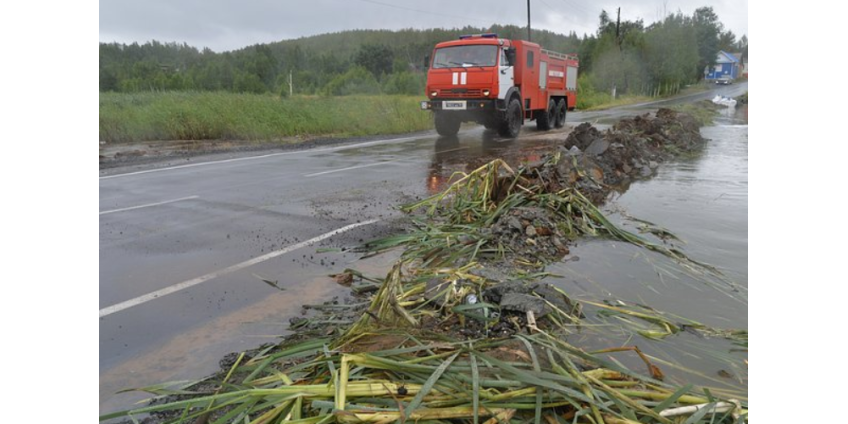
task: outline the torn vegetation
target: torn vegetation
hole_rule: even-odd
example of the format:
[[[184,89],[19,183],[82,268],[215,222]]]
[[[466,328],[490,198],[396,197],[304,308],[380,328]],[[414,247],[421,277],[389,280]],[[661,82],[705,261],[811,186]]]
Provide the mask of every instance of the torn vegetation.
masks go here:
[[[537,163],[514,167],[499,159],[459,176],[444,192],[401,208],[408,213],[417,212],[407,233],[365,243],[362,250],[374,254],[399,247],[404,252],[384,278],[369,277],[350,269],[331,277],[357,294],[357,302],[346,305],[331,304],[309,306],[323,316],[293,323],[297,334],[284,342],[241,355],[218,374],[199,383],[175,386],[161,385],[139,389],[157,396],[148,406],[101,416],[101,420],[123,417],[138,422],[201,423],[278,423],[301,424],[391,422],[494,424],[499,423],[724,423],[747,422],[747,393],[717,378],[711,387],[668,381],[661,368],[682,369],[681,365],[642,351],[636,343],[661,344],[678,337],[727,339],[735,348],[721,353],[692,342],[689,354],[726,362],[731,377],[748,372],[738,355],[747,352],[747,331],[717,329],[642,305],[616,300],[575,300],[557,287],[543,282],[545,265],[563,258],[574,240],[585,237],[603,237],[629,243],[672,259],[684,270],[746,305],[748,295],[712,267],[691,258],[670,243],[677,239],[667,231],[640,219],[641,232],[656,235],[658,242],[615,226],[598,207],[616,182],[633,175],[634,156],[618,152],[605,159],[606,151],[638,149],[627,142],[649,144],[663,152],[659,133],[671,138],[665,121],[674,122],[670,111],[621,125],[605,136],[585,129],[573,132],[566,144]],[[569,342],[576,335],[602,335],[611,331],[626,334],[632,345],[590,349]],[[599,140],[616,139],[597,154],[582,153]],[[643,127],[650,129],[626,139],[621,135]],[[689,137],[686,145],[693,149],[700,143]]]

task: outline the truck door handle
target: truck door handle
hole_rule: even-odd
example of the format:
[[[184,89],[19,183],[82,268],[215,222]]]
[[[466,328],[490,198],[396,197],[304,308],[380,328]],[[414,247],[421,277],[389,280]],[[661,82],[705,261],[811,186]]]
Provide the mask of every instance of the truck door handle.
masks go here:
[[[500,73],[504,75],[506,74],[506,69],[501,69]]]

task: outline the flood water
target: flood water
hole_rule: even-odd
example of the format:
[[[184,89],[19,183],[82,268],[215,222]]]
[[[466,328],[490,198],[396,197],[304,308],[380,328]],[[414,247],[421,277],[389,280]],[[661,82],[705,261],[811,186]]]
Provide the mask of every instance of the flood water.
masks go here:
[[[747,330],[748,214],[748,138],[747,109],[724,110],[713,126],[701,128],[702,135],[710,140],[703,152],[694,158],[663,163],[653,178],[635,183],[609,203],[606,209],[619,224],[631,231],[637,231],[637,224],[629,216],[649,221],[672,232],[683,241],[674,243],[694,260],[716,266],[726,278],[738,286],[732,291],[721,283],[687,275],[678,265],[661,256],[624,243],[596,240],[580,241],[572,251],[572,259],[550,266],[547,270],[562,277],[549,280],[577,298],[601,301],[619,300],[649,306],[657,310],[687,318],[715,328]],[[747,346],[737,346],[720,337],[700,337],[694,334],[683,333],[657,341],[621,331],[613,325],[577,333],[571,338],[577,344],[599,349],[620,346],[636,346],[662,361],[658,364],[672,381],[693,383],[726,390],[740,397],[747,396]],[[637,371],[644,370],[636,355],[620,353],[613,356]]]

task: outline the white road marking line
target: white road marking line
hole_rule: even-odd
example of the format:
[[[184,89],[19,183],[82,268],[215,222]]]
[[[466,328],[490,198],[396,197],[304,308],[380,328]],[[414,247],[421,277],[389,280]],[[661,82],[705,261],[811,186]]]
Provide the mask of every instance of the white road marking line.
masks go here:
[[[377,218],[363,222],[349,225],[300,243],[239,263],[223,269],[152,292],[114,305],[100,309],[99,314],[101,318],[112,314],[188,288],[218,277],[240,270],[313,244],[336,235],[340,234],[361,226],[372,224],[379,221]]]
[[[397,159],[399,160],[385,161],[360,165],[345,168],[326,171],[315,173],[309,174],[305,174],[304,177],[310,177],[327,174],[346,171],[349,170],[362,168],[375,166],[397,162],[404,159]]]
[[[142,205],[137,206],[118,209],[105,211],[98,213],[101,215],[132,210],[148,207],[157,206],[177,202],[185,200],[194,199],[200,197],[197,195],[192,196],[171,200],[161,202]]]
[[[307,149],[298,151],[275,153],[263,155],[229,159],[197,163],[139,171],[99,177],[102,180],[164,171],[202,166],[241,161],[259,159],[278,156],[317,152],[322,152],[340,150],[394,142],[413,140],[422,137],[404,137],[393,139],[372,141],[348,145],[343,145],[319,149]]]

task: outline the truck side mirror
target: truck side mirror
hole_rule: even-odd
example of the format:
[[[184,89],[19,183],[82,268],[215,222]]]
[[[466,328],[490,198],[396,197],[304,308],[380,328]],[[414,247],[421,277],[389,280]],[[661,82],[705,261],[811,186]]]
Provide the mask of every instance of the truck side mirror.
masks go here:
[[[508,47],[505,51],[506,57],[508,64],[508,66],[514,66],[516,57],[516,48],[514,47]]]
[[[424,67],[425,69],[429,68],[430,59],[430,55],[425,55],[424,60]]]

